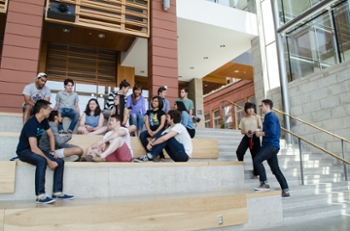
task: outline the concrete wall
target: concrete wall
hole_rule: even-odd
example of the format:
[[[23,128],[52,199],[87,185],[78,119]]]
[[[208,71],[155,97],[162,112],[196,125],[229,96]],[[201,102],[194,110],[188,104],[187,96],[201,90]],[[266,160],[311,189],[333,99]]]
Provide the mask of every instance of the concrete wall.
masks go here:
[[[296,80],[288,84],[290,109],[292,115],[345,138],[350,140],[350,77],[349,73],[350,69],[350,62],[346,62],[324,70]],[[315,129],[291,119],[292,127],[292,131],[310,141],[315,143],[329,151],[339,154],[341,153],[341,144],[340,140],[334,138]],[[282,110],[281,95],[280,88],[269,90],[266,96],[275,102],[275,108]],[[350,161],[350,144],[345,144],[345,158]],[[321,151],[314,151],[319,153]]]

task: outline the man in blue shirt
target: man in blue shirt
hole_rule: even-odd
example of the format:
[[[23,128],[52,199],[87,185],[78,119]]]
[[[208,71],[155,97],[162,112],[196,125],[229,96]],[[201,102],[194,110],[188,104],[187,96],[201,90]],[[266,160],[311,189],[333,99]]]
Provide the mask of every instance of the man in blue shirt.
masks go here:
[[[262,146],[260,150],[254,159],[255,165],[260,177],[260,186],[254,189],[260,191],[266,191],[270,190],[270,186],[267,183],[267,179],[265,169],[262,163],[263,161],[267,160],[272,172],[275,176],[281,187],[282,191],[282,197],[290,198],[290,196],[287,182],[284,176],[279,167],[277,155],[280,149],[280,138],[281,130],[279,121],[277,116],[272,113],[273,101],[266,99],[262,100],[262,104],[259,106],[262,112],[265,116],[263,124],[263,131],[256,131],[255,135],[259,137],[261,136],[263,137]]]
[[[50,102],[41,99],[36,101],[34,108],[35,115],[26,122],[23,127],[19,139],[19,141],[16,152],[20,160],[36,166],[35,179],[35,190],[37,197],[36,202],[45,204],[52,203],[57,199],[73,199],[73,196],[64,194],[62,193],[63,185],[63,180],[64,162],[62,159],[58,158],[55,152],[55,140],[47,119],[49,116],[51,111]],[[51,199],[45,192],[45,178],[47,165],[54,171],[53,195]],[[50,141],[51,152],[50,153],[42,151],[38,146],[38,144],[44,131],[46,131]]]

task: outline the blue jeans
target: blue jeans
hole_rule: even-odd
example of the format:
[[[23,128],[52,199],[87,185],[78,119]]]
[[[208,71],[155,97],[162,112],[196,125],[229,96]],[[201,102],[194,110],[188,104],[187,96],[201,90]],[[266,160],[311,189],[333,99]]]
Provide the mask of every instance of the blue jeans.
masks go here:
[[[41,156],[34,153],[32,153],[30,149],[27,149],[17,153],[18,156],[21,161],[29,163],[36,166],[35,179],[35,191],[36,195],[39,195],[45,193],[45,179],[47,164],[46,159]],[[55,158],[50,154],[46,152],[43,153],[50,159],[58,163],[58,165],[54,171],[54,175],[53,192],[62,192],[63,188],[63,178],[64,166],[64,162],[63,160],[59,158]]]
[[[149,142],[147,138],[151,136],[149,135],[147,130],[146,130],[142,132],[141,133],[139,136],[141,142],[146,152],[149,152],[149,150],[147,150],[147,146]],[[160,137],[162,132],[165,130],[163,129],[162,129],[157,133],[155,134],[153,138],[157,138],[156,139]],[[161,149],[159,155],[162,157],[160,158],[164,158],[164,155],[162,150]]]
[[[73,109],[69,108],[60,108],[59,111],[60,112],[62,117],[69,117],[71,120],[71,122],[67,131],[72,133],[79,119],[79,113]],[[64,131],[62,123],[61,122],[58,126],[58,130],[59,132],[63,132]]]
[[[144,115],[140,114],[130,114],[130,116],[129,121],[130,125],[135,125],[137,129],[137,130],[141,130],[143,129],[144,121]]]
[[[189,160],[189,156],[187,155],[185,150],[183,144],[180,143],[173,137],[168,140],[160,144],[154,146],[151,151],[150,154],[152,154],[153,158],[156,158],[159,154],[160,151],[164,148],[168,154],[170,158],[176,162],[186,162]]]
[[[279,148],[271,146],[262,146],[260,150],[256,156],[255,155],[254,162],[255,166],[260,176],[260,182],[262,183],[266,183],[267,181],[265,169],[262,163],[263,161],[267,160],[268,163],[272,172],[275,176],[279,183],[283,191],[288,191],[288,184],[284,176],[279,167],[277,155],[279,151]]]

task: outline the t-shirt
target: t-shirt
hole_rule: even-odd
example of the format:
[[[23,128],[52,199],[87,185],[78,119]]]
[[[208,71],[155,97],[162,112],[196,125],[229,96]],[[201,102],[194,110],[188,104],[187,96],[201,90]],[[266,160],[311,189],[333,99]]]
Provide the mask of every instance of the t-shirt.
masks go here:
[[[27,95],[30,96],[30,99],[34,104],[37,100],[44,99],[51,96],[51,94],[50,89],[46,86],[45,86],[41,89],[37,89],[37,88],[34,82],[30,84],[26,85],[22,93],[23,95]]]
[[[182,101],[184,104],[188,112],[189,111],[194,109],[194,105],[192,100],[190,99],[182,100],[182,98],[179,98],[175,100],[178,101]]]
[[[37,139],[37,144],[39,147],[39,142],[43,133],[50,128],[47,118],[40,122],[37,120],[36,116],[34,116],[28,120],[24,125],[21,131],[17,148],[16,153],[18,153],[24,150],[30,149],[29,139],[27,138],[32,137],[36,137]]]
[[[173,126],[175,127],[168,127],[162,134],[168,133],[170,131],[174,131],[178,133],[174,138],[180,143],[183,144],[185,150],[187,155],[190,157],[192,157],[192,150],[193,150],[191,138],[187,130],[181,123],[178,123]]]
[[[125,136],[122,136],[123,139],[125,143],[126,143],[130,150],[132,157],[134,156],[133,153],[131,146],[130,134],[129,133],[128,129],[123,127],[120,127],[121,130],[125,130],[126,134]],[[108,138],[114,131],[115,130],[110,130],[112,131],[109,131],[105,134],[103,138],[108,141],[110,142],[114,141],[112,140],[114,139],[108,140]]]
[[[241,120],[239,124],[239,129],[247,132],[248,131],[250,130],[253,131],[253,132],[262,127],[262,123],[260,117],[258,116],[253,116],[252,118],[244,117]]]
[[[145,115],[146,112],[145,107],[145,100],[142,94],[138,100],[136,100],[136,104],[133,103],[132,95],[130,95],[127,97],[127,101],[126,106],[128,109],[131,105],[132,108],[130,112],[130,114],[140,114]]]
[[[64,92],[66,91],[61,91],[57,93],[56,97],[56,101],[59,102],[59,106],[58,107],[59,109],[66,108],[75,109],[75,104],[79,102],[78,94],[75,92],[70,92],[72,93],[68,95]]]
[[[190,129],[195,129],[195,127],[192,121],[192,119],[190,115],[189,115],[187,111],[182,111],[181,114],[182,115],[181,118],[181,124],[187,128]]]
[[[164,112],[163,110],[152,111],[154,110],[148,110],[146,114],[148,115],[148,118],[150,129],[153,131],[157,130],[161,122],[161,116],[166,114]]]

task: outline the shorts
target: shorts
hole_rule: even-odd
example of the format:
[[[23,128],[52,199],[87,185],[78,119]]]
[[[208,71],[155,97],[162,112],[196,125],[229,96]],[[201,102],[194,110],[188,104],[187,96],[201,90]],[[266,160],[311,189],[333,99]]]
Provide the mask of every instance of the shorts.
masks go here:
[[[131,162],[132,160],[132,155],[130,150],[127,144],[124,141],[124,144],[119,148],[112,153],[106,157],[106,162]]]
[[[64,154],[64,148],[59,149],[55,150],[55,152],[59,158],[64,158],[65,157]]]
[[[35,113],[34,112],[34,108],[32,105],[32,108],[30,112],[30,115],[34,115]],[[23,102],[22,109],[23,113],[25,110],[25,106],[28,104],[24,103]],[[31,105],[30,104],[30,106],[31,106]]]

